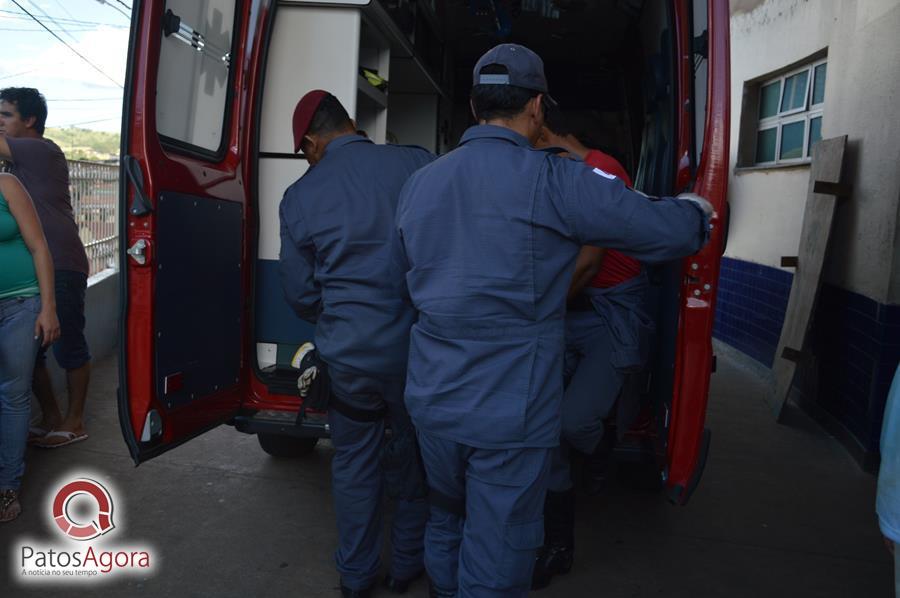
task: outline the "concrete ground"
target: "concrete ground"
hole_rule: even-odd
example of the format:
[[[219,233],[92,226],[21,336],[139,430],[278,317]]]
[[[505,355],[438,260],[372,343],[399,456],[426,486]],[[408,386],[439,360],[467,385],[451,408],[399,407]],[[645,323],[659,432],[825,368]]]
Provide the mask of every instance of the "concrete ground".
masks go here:
[[[89,398],[89,441],[53,451],[29,449],[23,498],[24,514],[13,523],[0,525],[0,597],[97,595],[108,596],[339,596],[332,556],[336,538],[329,486],[330,445],[322,443],[311,457],[290,461],[272,459],[260,450],[256,439],[223,426],[136,469],[128,456],[117,420],[115,396],[117,369],[113,359],[97,364]],[[757,378],[720,356],[718,373],[714,375],[708,418],[714,439],[702,484],[687,507],[672,507],[658,495],[616,485],[599,498],[579,497],[576,566],[571,573],[535,595],[547,597],[885,597],[892,596],[892,565],[879,537],[874,512],[875,479],[858,468],[841,446],[801,413],[793,413],[790,425],[776,425],[768,413]],[[50,542],[57,536],[45,504],[63,476],[88,470],[112,483],[118,497],[116,505],[117,543],[151,543],[160,558],[158,573],[146,579],[130,578],[78,591],[72,585],[22,588],[17,582],[11,545],[26,536]],[[426,596],[425,584],[420,581],[409,595]]]

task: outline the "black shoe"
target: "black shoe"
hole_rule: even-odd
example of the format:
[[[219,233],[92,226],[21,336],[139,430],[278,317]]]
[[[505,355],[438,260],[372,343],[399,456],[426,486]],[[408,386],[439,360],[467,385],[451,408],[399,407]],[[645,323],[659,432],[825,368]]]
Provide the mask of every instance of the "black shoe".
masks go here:
[[[370,598],[373,594],[373,586],[360,590],[353,590],[345,586],[341,582],[341,594],[343,598]]]
[[[531,588],[536,590],[547,586],[554,575],[563,575],[569,572],[573,566],[574,556],[574,503],[575,495],[574,488],[564,492],[548,492],[545,502],[544,509],[545,543],[538,553],[533,572]]]
[[[538,590],[547,586],[554,575],[565,575],[571,570],[574,560],[574,548],[571,546],[546,546],[541,548],[537,557],[534,568],[531,587],[532,590]]]
[[[384,578],[382,585],[391,592],[397,594],[402,594],[406,593],[409,587],[410,583],[421,577],[425,570],[421,570],[416,574],[406,579],[399,579],[389,574]]]
[[[436,588],[429,579],[428,589],[429,587],[429,598],[456,598],[457,595],[457,591],[447,591]]]

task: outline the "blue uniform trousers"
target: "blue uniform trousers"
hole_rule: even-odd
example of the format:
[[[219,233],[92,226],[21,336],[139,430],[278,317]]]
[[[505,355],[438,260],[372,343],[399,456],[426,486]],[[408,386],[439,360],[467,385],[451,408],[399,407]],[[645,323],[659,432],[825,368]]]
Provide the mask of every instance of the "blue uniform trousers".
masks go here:
[[[332,463],[332,481],[339,538],[339,546],[334,556],[344,586],[358,591],[372,585],[378,575],[382,545],[382,507],[384,491],[396,497],[391,534],[392,553],[391,574],[399,579],[409,579],[422,571],[424,531],[428,514],[424,484],[415,447],[415,433],[403,403],[404,378],[381,377],[336,369],[332,365],[329,369],[333,393],[345,403],[358,409],[375,410],[385,407],[392,431],[390,443],[395,450],[388,449],[389,459],[385,459],[385,420],[359,421],[350,418],[334,409],[329,409],[328,417],[335,453]],[[398,491],[391,491],[398,487],[397,480],[405,482],[406,487]],[[397,446],[403,447],[398,455]]]
[[[426,531],[425,565],[432,582],[441,592],[456,593],[459,598],[525,596],[529,592],[536,551],[543,544],[543,507],[549,467],[550,448],[478,449],[419,431],[418,435],[429,486],[435,492],[464,503],[465,515],[455,514],[433,503]]]
[[[564,364],[565,379],[567,384],[562,403],[561,414],[563,446],[553,449],[549,488],[552,492],[564,492],[572,487],[571,472],[568,450],[568,446],[587,454],[593,453],[604,435],[604,420],[609,414],[621,390],[625,375],[611,363],[615,342],[605,320],[593,311],[568,313],[566,321],[566,350]]]
[[[595,451],[604,434],[604,423],[622,390],[627,372],[640,371],[646,362],[654,325],[644,309],[645,297],[648,282],[646,274],[641,275],[610,288],[590,288],[582,291],[590,297],[592,309],[567,312],[565,325],[566,349],[564,356],[564,380],[566,385],[561,410],[561,446],[553,452],[549,487],[552,492],[564,492],[572,487],[568,447],[590,455]]]

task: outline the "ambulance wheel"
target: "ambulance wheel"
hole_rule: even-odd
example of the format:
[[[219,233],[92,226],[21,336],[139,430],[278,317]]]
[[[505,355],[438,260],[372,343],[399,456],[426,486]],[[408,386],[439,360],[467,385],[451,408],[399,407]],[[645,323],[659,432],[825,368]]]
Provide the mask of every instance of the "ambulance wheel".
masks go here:
[[[260,446],[266,453],[272,456],[280,458],[295,458],[305,456],[313,451],[318,441],[318,438],[299,438],[275,434],[261,433],[257,435]]]

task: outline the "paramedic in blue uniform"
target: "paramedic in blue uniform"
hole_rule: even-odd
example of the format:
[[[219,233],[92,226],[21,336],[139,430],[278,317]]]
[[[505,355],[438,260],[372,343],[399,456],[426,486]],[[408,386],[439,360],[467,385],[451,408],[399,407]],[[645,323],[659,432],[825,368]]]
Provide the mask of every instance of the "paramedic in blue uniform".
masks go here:
[[[418,171],[405,186],[399,201],[394,257],[397,267],[406,271],[407,291],[420,316],[411,331],[405,401],[418,433],[429,488],[430,516],[425,539],[425,561],[433,596],[498,597],[526,596],[537,552],[543,541],[542,510],[547,489],[551,450],[559,445],[563,371],[565,301],[576,256],[583,244],[622,250],[644,261],[669,260],[697,252],[706,242],[711,205],[700,197],[651,199],[628,189],[618,178],[575,161],[531,148],[541,134],[545,102],[550,102],[541,58],[523,46],[505,43],[487,52],[475,65],[471,105],[478,124],[465,131],[459,147]]]
[[[315,343],[332,382],[328,417],[335,453],[332,464],[333,487],[339,539],[335,557],[344,596],[369,596],[376,582],[382,548],[382,489],[397,499],[391,535],[392,563],[384,585],[400,594],[423,570],[423,538],[428,509],[424,499],[426,492],[413,432],[403,401],[409,330],[415,313],[400,291],[402,280],[391,267],[391,241],[398,196],[403,185],[414,171],[433,160],[433,155],[419,147],[377,145],[357,132],[342,104],[329,93],[317,89],[305,95],[296,106],[293,119],[295,152],[302,150],[311,165],[307,172],[287,189],[280,206],[281,235],[280,276],[286,299],[300,317],[316,323]],[[385,445],[385,416],[390,420],[392,440]]]

